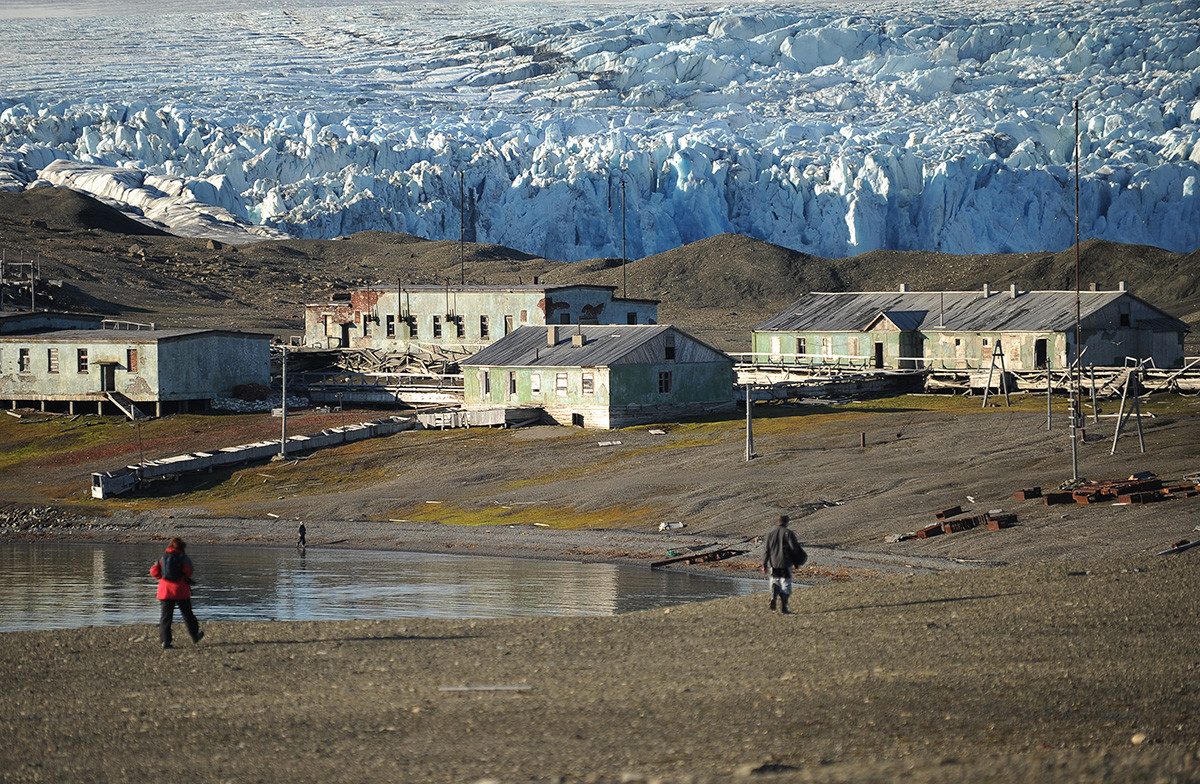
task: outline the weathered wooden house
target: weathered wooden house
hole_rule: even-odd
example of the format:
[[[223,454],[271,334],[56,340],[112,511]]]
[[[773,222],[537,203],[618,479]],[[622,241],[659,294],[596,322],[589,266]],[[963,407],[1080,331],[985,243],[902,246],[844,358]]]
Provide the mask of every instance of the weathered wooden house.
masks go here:
[[[131,413],[134,404],[142,414],[205,409],[214,397],[229,396],[238,384],[270,384],[270,335],[206,329],[62,329],[23,334],[0,334],[0,400],[14,407],[27,406],[53,410]]]
[[[998,346],[1007,371],[1063,368],[1079,354],[1084,366],[1121,366],[1130,357],[1168,368],[1182,366],[1187,324],[1130,294],[1123,286],[1117,291],[1084,291],[1079,293],[1080,347],[1076,352],[1076,291],[1020,291],[1015,285],[1005,291],[945,292],[912,292],[903,287],[898,292],[810,293],[753,330],[753,359],[761,364],[835,365],[871,368],[975,368],[991,366]]]
[[[400,285],[393,287],[358,288],[337,300],[305,306],[305,346],[320,348],[374,349],[395,352],[422,350],[449,356],[464,356],[477,351],[521,327],[554,324],[657,324],[657,301],[615,297],[615,286],[523,284],[510,286],[470,285]]]
[[[541,408],[553,422],[592,428],[614,428],[731,410],[734,406],[733,358],[670,325],[549,326],[520,328],[462,362],[466,409],[511,408]]]

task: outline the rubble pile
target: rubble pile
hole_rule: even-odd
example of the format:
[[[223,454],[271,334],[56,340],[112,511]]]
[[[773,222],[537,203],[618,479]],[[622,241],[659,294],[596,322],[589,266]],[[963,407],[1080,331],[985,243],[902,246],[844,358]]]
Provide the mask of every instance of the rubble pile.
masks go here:
[[[210,403],[211,409],[241,413],[257,413],[271,411],[281,406],[281,395],[274,394],[268,398],[260,400],[245,400],[237,398],[227,398],[223,397],[213,398]],[[307,397],[299,396],[287,396],[287,406],[289,410],[305,409],[309,407],[310,401]]]

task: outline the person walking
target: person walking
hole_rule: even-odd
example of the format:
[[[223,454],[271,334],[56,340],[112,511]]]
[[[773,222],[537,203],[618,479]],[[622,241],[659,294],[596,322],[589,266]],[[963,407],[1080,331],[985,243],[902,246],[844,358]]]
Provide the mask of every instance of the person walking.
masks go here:
[[[186,553],[186,544],[180,537],[171,538],[164,554],[150,569],[150,575],[158,580],[157,597],[160,603],[159,630],[162,649],[172,649],[172,626],[175,606],[179,607],[182,618],[193,643],[198,643],[204,636],[192,609],[191,592],[193,565]]]
[[[778,601],[781,613],[789,614],[788,602],[792,591],[792,569],[806,563],[807,555],[794,533],[788,528],[789,520],[788,515],[780,515],[776,526],[765,536],[764,553],[762,567],[763,573],[768,575],[771,588],[770,610],[775,610]]]
[[[301,522],[298,528],[298,535],[297,548],[301,550],[306,549],[306,529],[305,524]]]

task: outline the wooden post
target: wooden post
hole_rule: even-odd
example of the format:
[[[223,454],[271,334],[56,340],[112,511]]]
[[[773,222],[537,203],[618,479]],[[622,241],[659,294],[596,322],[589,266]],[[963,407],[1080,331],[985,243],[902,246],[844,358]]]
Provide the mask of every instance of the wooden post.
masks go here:
[[[755,458],[753,441],[752,424],[752,404],[750,394],[750,383],[746,385],[745,399],[746,417],[746,447],[745,458],[747,462]]]
[[[1110,452],[1110,456],[1115,454],[1117,442],[1126,419],[1125,406],[1129,390],[1130,381],[1133,371],[1131,370],[1127,377],[1123,390],[1120,407],[1118,412],[1116,430],[1115,428],[1113,443]]]
[[[1047,431],[1052,431],[1052,365],[1048,358],[1046,363],[1047,381],[1047,397],[1046,401],[1047,415],[1047,421],[1046,425]]]

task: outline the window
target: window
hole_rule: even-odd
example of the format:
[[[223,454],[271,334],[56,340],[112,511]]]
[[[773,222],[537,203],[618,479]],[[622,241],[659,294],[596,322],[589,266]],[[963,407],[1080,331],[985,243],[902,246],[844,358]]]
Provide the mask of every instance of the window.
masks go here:
[[[821,337],[821,354],[827,357],[832,355],[832,343],[830,337]]]
[[[77,349],[77,373],[84,374],[88,373],[88,349],[84,348]]]
[[[672,390],[672,375],[671,371],[660,371],[658,374],[658,392],[661,394],[669,394]]]
[[[983,338],[982,339],[982,346],[984,347],[988,347],[989,345],[989,339],[985,337]]]
[[[530,377],[530,385],[531,393],[537,395],[541,393],[540,384],[540,373],[532,373]]]
[[[665,360],[672,361],[675,359],[675,337],[672,333],[665,336]]]
[[[434,315],[433,318],[432,335],[434,339],[440,339],[442,336],[442,330],[441,315]]]
[[[516,397],[518,389],[517,380],[517,374],[513,371],[507,371],[508,391],[509,397]]]
[[[134,374],[138,373],[138,350],[135,348],[131,348],[127,350],[127,373]]]
[[[581,391],[583,395],[594,395],[594,374],[591,372],[584,372],[582,375],[582,386]]]
[[[556,391],[556,395],[564,397],[568,395],[568,387],[567,374],[564,372],[560,373],[556,373],[555,383]]]
[[[528,323],[528,312],[525,308],[520,311],[520,324],[524,325]]]
[[[49,348],[47,351],[47,365],[48,373],[53,374],[59,373],[59,356],[57,348]]]
[[[1124,327],[1130,326],[1131,322],[1131,317],[1129,312],[1121,312],[1119,315],[1119,326]]]
[[[848,354],[854,357],[859,356],[859,337],[848,337]]]
[[[509,334],[513,331],[514,327],[514,323],[513,316],[509,315],[504,315],[504,325],[505,335]]]
[[[559,321],[560,324],[570,324],[570,313],[564,313],[560,314]]]
[[[396,318],[393,314],[386,317],[386,337],[391,338],[395,338],[396,334]]]
[[[490,372],[487,370],[481,370],[481,386],[482,394],[486,397],[491,394],[490,377]]]
[[[454,318],[456,336],[459,340],[465,338],[465,321],[463,316],[459,315]]]
[[[31,365],[30,348],[19,348],[18,353],[18,373],[28,373],[31,369]]]
[[[480,315],[480,338],[486,340],[490,338],[489,321],[489,317],[486,315]]]
[[[411,314],[406,317],[409,333],[409,337],[414,339],[419,337],[418,319],[416,315]]]
[[[803,355],[807,354],[806,338],[802,337],[796,337],[796,348],[795,353],[799,355]]]
[[[627,324],[632,325],[637,325],[637,312],[627,312]]]

